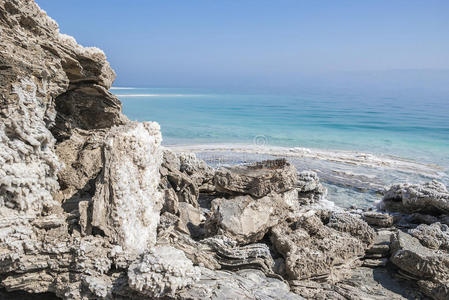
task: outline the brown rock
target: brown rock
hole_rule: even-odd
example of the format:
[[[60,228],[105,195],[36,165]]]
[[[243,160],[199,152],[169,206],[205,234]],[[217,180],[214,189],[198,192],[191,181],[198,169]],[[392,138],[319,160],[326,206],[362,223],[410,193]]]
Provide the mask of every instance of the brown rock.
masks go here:
[[[283,158],[278,160],[264,161],[252,165],[231,167],[218,169],[215,175],[214,180],[217,191],[231,195],[250,195],[256,198],[264,197],[270,193],[282,193],[293,189],[297,181],[296,168]]]

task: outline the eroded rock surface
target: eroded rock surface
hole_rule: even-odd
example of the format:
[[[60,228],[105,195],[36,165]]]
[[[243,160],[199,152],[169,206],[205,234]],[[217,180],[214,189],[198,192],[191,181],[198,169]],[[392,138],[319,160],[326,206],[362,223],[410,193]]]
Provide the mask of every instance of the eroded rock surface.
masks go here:
[[[249,166],[238,166],[219,169],[215,174],[214,180],[217,191],[232,195],[250,195],[256,198],[264,197],[272,192],[276,193],[280,193],[288,191],[294,188],[297,181],[297,173],[296,168],[284,159],[260,162]]]
[[[199,280],[201,273],[199,267],[194,267],[191,261],[186,258],[183,252],[172,247],[168,246],[158,246],[151,250],[135,262],[130,265],[128,272],[129,283],[130,287],[138,292],[151,297],[175,296],[176,291],[184,287],[192,284]]]
[[[272,194],[259,199],[255,199],[250,196],[239,196],[228,199],[224,198],[219,198],[212,201],[212,205],[211,212],[212,216],[208,223],[208,230],[213,233],[219,233],[230,237],[244,244],[255,242],[263,238],[269,229],[281,221],[283,216],[288,208],[282,201],[280,195]]]
[[[409,279],[416,281],[423,292],[434,299],[447,299],[449,296],[449,256],[447,252],[441,252],[425,247],[414,237],[406,233],[400,231],[392,238],[392,251],[391,262],[399,268],[400,274]]]
[[[447,214],[449,213],[449,193],[446,188],[445,185],[437,181],[432,181],[425,184],[400,184],[394,185],[385,193],[381,207],[388,211],[399,211],[407,213],[412,213],[417,212],[434,215]]]
[[[294,280],[317,279],[328,279],[338,281],[350,268],[360,263],[359,258],[363,257],[366,249],[372,242],[374,235],[373,231],[367,224],[353,216],[348,214],[344,217],[332,214],[328,217],[327,213],[317,212],[310,210],[297,218],[295,221],[282,223],[276,226],[272,229],[270,238],[275,248],[284,256],[287,275],[289,279]],[[357,224],[355,228],[350,227],[353,224]]]
[[[287,283],[275,278],[266,277],[261,271],[248,269],[235,272],[221,271],[213,271],[205,268],[201,268],[201,279],[190,287],[179,292],[179,299],[213,299],[217,300],[222,299],[259,299],[264,300],[279,299],[296,300],[305,299],[300,296],[291,292]]]

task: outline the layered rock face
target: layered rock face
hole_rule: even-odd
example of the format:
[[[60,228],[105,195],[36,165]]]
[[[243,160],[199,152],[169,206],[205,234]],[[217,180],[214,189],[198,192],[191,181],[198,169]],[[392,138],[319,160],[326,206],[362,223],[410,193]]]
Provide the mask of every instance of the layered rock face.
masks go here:
[[[448,191],[437,181],[422,185],[397,184],[386,192],[381,211],[331,209],[326,206],[326,191],[315,172],[307,170],[298,171],[285,159],[214,169],[190,153],[176,153],[162,147],[159,124],[130,122],[122,113],[120,101],[108,91],[115,77],[102,50],[79,46],[73,38],[60,34],[56,23],[31,0],[0,0],[0,299],[46,299],[50,297],[65,299],[409,299],[423,299],[424,295],[436,299],[449,299],[449,240]]]
[[[160,128],[156,123],[132,123],[122,114],[120,101],[108,91],[116,75],[100,49],[82,47],[71,37],[61,34],[56,23],[31,0],[0,1],[0,213],[1,217],[0,236],[2,286],[10,291],[21,290],[32,293],[51,292],[66,299],[111,298],[113,285],[118,284],[126,272],[131,261],[155,244],[160,211],[163,199],[159,186],[159,168],[162,157]]]

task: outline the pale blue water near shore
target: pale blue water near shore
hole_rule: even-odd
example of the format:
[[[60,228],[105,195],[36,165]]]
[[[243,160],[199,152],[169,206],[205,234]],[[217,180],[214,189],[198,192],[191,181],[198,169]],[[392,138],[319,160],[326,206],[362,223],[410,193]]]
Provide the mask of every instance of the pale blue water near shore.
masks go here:
[[[269,147],[302,147],[316,149],[357,151],[379,155],[391,155],[422,163],[439,165],[442,172],[447,172],[449,164],[449,96],[443,93],[395,92],[387,93],[302,90],[304,91],[273,93],[245,93],[192,89],[132,88],[134,89],[114,89],[113,93],[118,95],[123,104],[123,111],[131,120],[146,121],[156,121],[160,123],[165,145],[177,145],[236,144]]]

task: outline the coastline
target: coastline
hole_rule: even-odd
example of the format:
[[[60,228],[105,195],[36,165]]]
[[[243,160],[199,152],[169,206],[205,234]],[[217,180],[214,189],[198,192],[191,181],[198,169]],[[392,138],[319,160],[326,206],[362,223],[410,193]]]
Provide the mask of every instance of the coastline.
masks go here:
[[[436,180],[449,184],[449,174],[446,167],[440,165],[423,163],[387,154],[379,155],[357,151],[316,149],[311,148],[273,146],[269,145],[233,144],[228,143],[210,144],[175,144],[165,145],[166,148],[178,153],[183,152],[195,153],[197,157],[205,161],[211,166],[216,167],[252,163],[257,161],[281,158],[285,158],[300,171],[307,170],[315,171],[328,190],[327,199],[342,207],[349,207],[353,206],[369,208],[375,206],[392,183],[424,183],[430,180]]]

